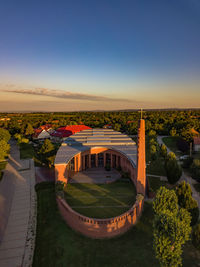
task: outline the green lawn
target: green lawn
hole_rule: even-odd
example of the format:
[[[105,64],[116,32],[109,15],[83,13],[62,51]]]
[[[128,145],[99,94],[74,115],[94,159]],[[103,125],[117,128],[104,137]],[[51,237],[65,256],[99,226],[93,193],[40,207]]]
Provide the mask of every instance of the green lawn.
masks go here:
[[[8,161],[4,161],[0,162],[0,182],[3,176],[3,174],[2,170],[4,170],[6,166],[7,162]]]
[[[65,190],[65,198],[68,204],[76,211],[86,216],[98,218],[106,218],[116,216],[121,214],[129,209],[133,205],[135,201],[136,193],[134,185],[130,182],[117,181],[110,184],[68,184]]]
[[[54,183],[43,183],[38,185],[37,186],[37,199],[38,207],[37,228],[36,245],[34,257],[33,267],[75,267],[73,266],[80,267],[130,267],[134,266],[141,267],[151,266],[158,267],[159,265],[154,256],[152,245],[152,224],[153,216],[151,203],[145,203],[142,216],[137,224],[124,234],[115,238],[100,240],[95,240],[85,237],[69,228],[60,215],[56,203],[55,198]],[[184,267],[191,266],[189,267],[199,266],[200,258],[200,253],[189,242],[184,249]]]
[[[178,141],[180,137],[176,137],[168,136],[170,137],[165,137],[162,139],[165,145],[178,156],[180,156],[186,154],[188,153],[182,153],[182,152],[178,150],[177,144],[177,140]]]
[[[21,142],[19,146],[20,150],[20,158],[22,159],[33,158],[35,153],[34,152],[33,146],[30,144],[22,143]]]
[[[158,175],[162,176],[166,176],[166,172],[164,166],[164,160],[158,152],[155,160],[153,160],[151,159],[150,150],[149,138],[147,136],[146,139],[146,162],[147,166],[146,170],[147,174]]]

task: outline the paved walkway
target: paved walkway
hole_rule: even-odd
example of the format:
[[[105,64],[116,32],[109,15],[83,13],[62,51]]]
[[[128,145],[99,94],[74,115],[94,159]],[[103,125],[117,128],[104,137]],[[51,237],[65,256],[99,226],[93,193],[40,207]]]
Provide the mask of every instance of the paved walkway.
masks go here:
[[[200,195],[195,189],[193,185],[193,184],[198,183],[183,171],[182,174],[181,179],[180,177],[179,183],[183,181],[185,181],[190,184],[192,190],[192,194],[193,198],[198,202],[199,211],[200,209]],[[158,135],[157,140],[160,145],[163,144],[164,144],[164,143],[162,139],[166,136],[159,136]],[[173,152],[166,146],[167,148],[167,152]]]
[[[106,171],[105,168],[90,168],[90,169],[80,172],[78,172],[70,179],[69,183],[93,183],[97,184],[113,182],[121,178],[121,174],[117,171],[115,169],[109,170],[111,171]]]
[[[50,169],[46,167],[35,167],[35,173],[36,183],[44,182],[46,181],[51,182],[55,181],[55,172],[54,168]]]
[[[35,179],[34,164],[33,160],[20,160],[19,150],[16,144],[12,141],[10,156],[1,182],[0,183],[0,249],[0,267],[13,267],[30,266],[30,261],[32,261],[31,255],[34,245],[34,241],[32,237],[31,231],[35,232],[32,228],[32,224],[35,202],[34,203],[35,196],[34,189]]]

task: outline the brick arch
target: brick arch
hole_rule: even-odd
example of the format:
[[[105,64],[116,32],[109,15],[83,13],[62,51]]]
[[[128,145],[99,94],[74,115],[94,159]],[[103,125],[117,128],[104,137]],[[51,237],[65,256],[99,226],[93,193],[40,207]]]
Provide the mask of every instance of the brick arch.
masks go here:
[[[116,217],[105,219],[100,219],[90,218],[82,215],[76,212],[61,198],[57,195],[57,201],[60,212],[67,223],[70,226],[75,230],[87,236],[94,238],[101,238],[112,237],[123,233],[127,231],[132,226],[136,223],[142,212],[146,187],[146,176],[145,149],[145,122],[142,118],[139,123],[138,140],[137,162],[137,166],[129,160],[128,156],[115,149],[107,147],[93,147],[80,152],[75,153],[65,164],[55,164],[56,176],[57,181],[68,182],[69,175],[73,175],[73,173],[70,173],[67,167],[70,161],[74,159],[74,170],[70,170],[74,172],[83,170],[83,163],[80,164],[80,160],[82,156],[88,155],[88,157],[94,154],[104,153],[108,152],[112,155],[120,156],[122,170],[130,172],[130,177],[133,183],[135,184],[137,192],[136,202],[128,211]]]
[[[131,180],[135,185],[137,187],[136,171],[136,167],[133,162],[130,161],[126,155],[121,152],[117,150],[112,148],[98,147],[93,147],[91,148],[86,150],[82,152],[78,152],[69,159],[67,163],[63,164],[57,164],[55,165],[56,177],[56,181],[60,181],[66,183],[68,182],[68,179],[73,177],[76,172],[82,171],[86,169],[86,163],[85,165],[86,158],[88,161],[88,168],[91,168],[91,155],[95,155],[96,161],[96,167],[98,167],[98,156],[99,154],[103,154],[103,158],[104,162],[103,165],[105,168],[106,162],[106,154],[110,154],[110,164],[112,168],[116,168],[121,167],[122,171],[129,172]],[[116,162],[112,159],[116,156]]]

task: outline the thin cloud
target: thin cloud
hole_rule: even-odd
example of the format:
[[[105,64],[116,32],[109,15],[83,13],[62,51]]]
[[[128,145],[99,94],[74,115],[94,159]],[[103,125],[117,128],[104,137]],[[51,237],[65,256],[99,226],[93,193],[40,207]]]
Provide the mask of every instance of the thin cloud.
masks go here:
[[[24,89],[18,89],[13,86],[13,85],[9,87],[8,85],[1,90],[4,92],[14,93],[21,94],[28,94],[33,95],[48,96],[58,98],[73,99],[77,100],[94,101],[110,101],[114,102],[121,101],[130,102],[130,100],[126,99],[122,99],[112,98],[101,96],[88,94],[74,93],[61,90],[57,90],[44,88]]]

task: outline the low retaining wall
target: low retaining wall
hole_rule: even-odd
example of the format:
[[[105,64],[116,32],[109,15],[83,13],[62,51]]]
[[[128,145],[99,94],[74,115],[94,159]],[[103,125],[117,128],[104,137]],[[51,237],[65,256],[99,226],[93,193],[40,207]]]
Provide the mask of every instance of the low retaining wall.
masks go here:
[[[116,236],[125,232],[132,226],[136,223],[137,219],[141,216],[143,205],[143,199],[136,201],[134,205],[126,212],[119,216],[111,218],[106,219],[102,219],[90,218],[82,215],[73,210],[61,197],[57,196],[57,201],[59,209],[64,219],[70,227],[79,232],[83,234],[92,238],[107,238]]]

